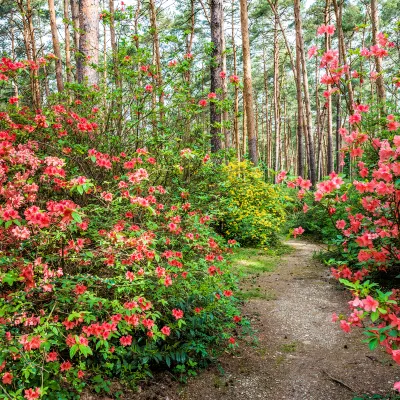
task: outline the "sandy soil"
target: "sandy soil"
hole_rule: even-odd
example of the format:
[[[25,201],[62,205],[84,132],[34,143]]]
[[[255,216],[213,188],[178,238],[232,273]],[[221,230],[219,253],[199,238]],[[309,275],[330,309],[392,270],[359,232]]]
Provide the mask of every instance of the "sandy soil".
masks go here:
[[[260,287],[265,296],[247,301],[242,313],[251,320],[257,345],[253,340],[243,340],[236,354],[226,354],[221,360],[220,367],[214,367],[202,372],[183,386],[168,379],[155,382],[140,393],[123,397],[134,400],[245,400],[352,400],[355,394],[367,393],[388,394],[395,381],[400,380],[400,370],[380,348],[371,353],[366,344],[361,343],[363,337],[361,329],[354,329],[349,335],[342,332],[337,324],[331,322],[332,312],[346,312],[348,297],[330,277],[328,269],[313,259],[313,253],[318,250],[317,245],[304,241],[295,240],[287,243],[295,248],[292,253],[282,258],[274,273],[262,273],[255,279],[249,280],[247,286]]]

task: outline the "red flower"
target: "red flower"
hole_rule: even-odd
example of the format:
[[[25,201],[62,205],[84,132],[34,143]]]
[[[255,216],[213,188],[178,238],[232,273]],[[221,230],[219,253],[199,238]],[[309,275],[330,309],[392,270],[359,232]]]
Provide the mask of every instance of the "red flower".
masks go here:
[[[18,97],[11,97],[10,99],[9,97],[9,102],[10,104],[14,104],[18,103],[19,99]]]
[[[40,388],[38,387],[34,389],[31,388],[24,391],[25,395],[24,394],[25,399],[30,400],[34,400],[39,398],[40,396]]]
[[[77,284],[75,287],[74,291],[77,295],[81,295],[85,293],[87,289],[87,287],[85,285],[81,284]]]
[[[203,99],[201,99],[198,104],[199,104],[199,106],[203,107],[207,106],[207,100]]]
[[[167,326],[163,326],[165,327],[161,328],[161,333],[162,333],[167,336],[169,336],[171,332],[171,329]]]
[[[126,335],[128,336],[123,336],[120,338],[120,342],[122,346],[128,346],[132,344],[132,336],[130,335]]]
[[[178,309],[173,309],[172,311],[172,315],[174,316],[176,320],[183,318],[184,314],[184,312],[182,310]]]
[[[63,362],[60,366],[60,368],[61,372],[70,370],[72,367],[72,363],[69,361],[65,361],[67,362]]]
[[[9,372],[7,372],[3,375],[2,380],[3,384],[12,384],[13,375]]]
[[[231,337],[229,339],[230,344],[235,344],[236,340],[235,342],[235,338]]]

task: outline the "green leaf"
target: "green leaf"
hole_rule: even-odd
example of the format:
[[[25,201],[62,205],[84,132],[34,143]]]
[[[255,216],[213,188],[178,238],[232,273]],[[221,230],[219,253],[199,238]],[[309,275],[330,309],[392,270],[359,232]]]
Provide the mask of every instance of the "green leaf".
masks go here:
[[[374,312],[370,314],[372,315],[370,317],[372,322],[375,322],[379,317],[379,312],[377,311]]]
[[[74,220],[74,221],[78,223],[82,223],[82,219],[80,214],[74,211],[73,213],[72,211],[72,217]]]
[[[370,350],[373,350],[378,346],[379,342],[377,338],[372,339],[369,343],[369,346]]]
[[[72,346],[70,350],[70,358],[72,359],[76,353],[79,350],[79,346],[80,345],[76,344]]]

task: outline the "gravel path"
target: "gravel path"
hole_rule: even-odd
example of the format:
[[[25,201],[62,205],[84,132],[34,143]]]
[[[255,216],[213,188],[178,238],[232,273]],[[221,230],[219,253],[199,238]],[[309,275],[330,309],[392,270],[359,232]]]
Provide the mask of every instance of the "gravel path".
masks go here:
[[[390,391],[394,381],[400,380],[400,368],[393,365],[389,357],[380,349],[371,352],[366,344],[360,342],[363,338],[361,329],[355,329],[350,334],[346,334],[339,329],[338,325],[331,322],[332,312],[346,312],[348,299],[345,292],[341,291],[330,277],[328,269],[314,260],[312,256],[319,249],[315,244],[296,240],[287,243],[295,249],[292,253],[282,258],[280,263],[274,272],[261,274],[252,285],[261,287],[261,291],[275,294],[275,299],[271,300],[255,299],[248,302],[242,311],[252,322],[259,345],[241,344],[237,356],[228,355],[221,360],[223,373],[215,368],[206,371],[179,390],[179,394],[168,399],[207,400],[254,400],[258,399],[279,400],[352,400],[355,394],[368,393],[386,393]]]
[[[293,252],[281,259],[274,272],[261,274],[248,279],[244,289],[248,290],[260,288],[261,297],[247,301],[243,309],[243,315],[250,319],[255,332],[253,337],[242,339],[236,354],[226,354],[221,358],[219,367],[211,367],[190,380],[187,385],[180,385],[166,375],[145,388],[139,393],[124,393],[122,398],[126,400],[332,400],[352,400],[354,395],[366,393],[384,394],[389,392],[394,382],[400,380],[400,368],[392,363],[391,358],[379,348],[372,353],[363,342],[362,329],[355,329],[349,334],[342,332],[337,324],[331,322],[332,313],[347,312],[349,297],[330,276],[328,268],[313,259],[314,252],[319,250],[318,246],[307,241],[293,240],[286,243],[294,248]],[[82,400],[95,400],[90,395]],[[112,400],[108,396],[100,400]]]

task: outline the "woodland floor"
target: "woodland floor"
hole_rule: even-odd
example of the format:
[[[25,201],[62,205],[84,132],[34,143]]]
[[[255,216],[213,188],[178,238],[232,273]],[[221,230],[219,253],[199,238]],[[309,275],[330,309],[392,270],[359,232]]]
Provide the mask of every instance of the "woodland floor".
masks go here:
[[[360,342],[364,339],[361,329],[355,329],[349,334],[342,332],[337,324],[331,322],[332,313],[347,312],[348,296],[331,277],[328,268],[313,258],[313,253],[321,249],[311,242],[295,240],[286,243],[294,249],[275,263],[263,255],[263,250],[253,250],[249,256],[236,262],[249,272],[253,263],[255,268],[242,282],[244,297],[248,299],[243,307],[243,315],[250,319],[254,332],[253,336],[239,341],[240,347],[232,354],[226,354],[221,358],[219,366],[212,366],[184,385],[168,379],[160,379],[136,394],[122,395],[122,399],[143,400],[304,400],[352,400],[356,394],[371,393],[381,394],[389,392],[394,382],[400,380],[400,369],[392,363],[391,359],[381,348],[369,352],[367,344]],[[265,260],[263,269],[263,256]]]

